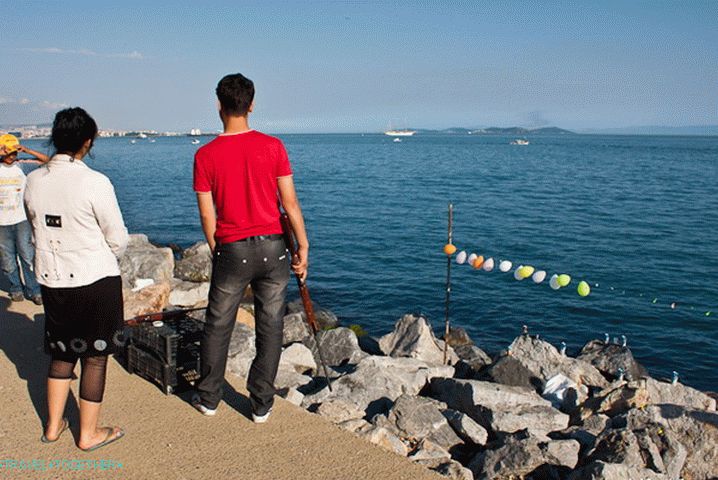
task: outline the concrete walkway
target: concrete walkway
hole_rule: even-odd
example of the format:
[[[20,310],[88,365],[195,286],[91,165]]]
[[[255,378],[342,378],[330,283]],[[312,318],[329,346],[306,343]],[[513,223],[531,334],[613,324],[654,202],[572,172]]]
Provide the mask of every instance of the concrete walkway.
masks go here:
[[[130,375],[114,360],[110,361],[105,398],[101,418],[104,425],[119,425],[125,429],[127,436],[116,443],[91,453],[83,453],[74,444],[78,434],[78,382],[74,380],[66,413],[72,426],[55,444],[42,444],[39,440],[46,415],[45,388],[48,358],[42,351],[43,309],[27,301],[12,304],[5,293],[0,294],[0,478],[57,479],[247,479],[260,480],[389,479],[436,480],[443,477],[338,428],[320,417],[279,399],[269,423],[255,426],[249,419],[249,403],[243,380],[229,377],[228,392],[215,417],[202,417],[187,402],[187,396],[166,396],[155,386],[135,375]]]

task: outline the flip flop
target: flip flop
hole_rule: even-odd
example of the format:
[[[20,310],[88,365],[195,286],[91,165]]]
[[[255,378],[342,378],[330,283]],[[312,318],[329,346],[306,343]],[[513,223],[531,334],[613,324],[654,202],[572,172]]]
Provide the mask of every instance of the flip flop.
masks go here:
[[[105,427],[107,431],[107,435],[105,439],[101,442],[85,449],[81,448],[80,449],[85,452],[91,452],[105,446],[110,444],[118,440],[123,437],[125,433],[120,427]],[[118,433],[114,434],[116,428]]]
[[[70,425],[69,426],[69,421],[67,418],[63,418],[63,425],[58,434],[56,439],[52,440],[48,439],[45,434],[42,435],[40,439],[42,443],[53,443],[57,441],[61,437],[62,433],[69,429]]]

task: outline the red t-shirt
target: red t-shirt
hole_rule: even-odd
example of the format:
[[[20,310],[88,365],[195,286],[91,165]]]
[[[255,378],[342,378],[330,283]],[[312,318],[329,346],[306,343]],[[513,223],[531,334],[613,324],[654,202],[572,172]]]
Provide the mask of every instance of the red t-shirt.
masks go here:
[[[292,171],[285,148],[279,139],[250,129],[250,131],[238,134],[220,135],[196,152],[194,163],[194,180],[193,184],[195,192],[211,192],[217,213],[217,225],[215,238],[218,243],[228,243],[252,236],[282,233],[279,217],[277,177],[292,175]]]

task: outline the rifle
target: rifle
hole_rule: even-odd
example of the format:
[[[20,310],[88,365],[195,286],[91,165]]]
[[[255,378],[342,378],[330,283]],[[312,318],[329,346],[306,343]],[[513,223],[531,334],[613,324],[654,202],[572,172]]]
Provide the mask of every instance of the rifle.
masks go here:
[[[330,393],[332,390],[331,381],[322,355],[318,335],[320,331],[320,327],[315,316],[312,303],[306,283],[300,276],[295,274],[299,291],[306,316],[307,323],[312,331],[317,349],[319,359]],[[286,213],[282,213],[280,217],[285,244],[293,261],[297,256],[297,249],[290,221]]]
[[[124,321],[125,326],[137,326],[143,323],[158,321],[169,321],[184,317],[188,313],[196,311],[204,310],[208,307],[198,307],[200,308],[183,309],[166,311],[154,313],[140,315]]]

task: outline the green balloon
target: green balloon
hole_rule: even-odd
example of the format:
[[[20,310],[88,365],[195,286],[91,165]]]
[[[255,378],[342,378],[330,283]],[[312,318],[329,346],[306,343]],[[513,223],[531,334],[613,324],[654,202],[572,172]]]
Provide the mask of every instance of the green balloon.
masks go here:
[[[581,281],[578,286],[577,289],[578,294],[582,297],[587,297],[590,293],[590,287],[588,283],[584,281]]]
[[[562,287],[566,287],[571,281],[571,277],[567,274],[562,274],[558,276],[558,284]]]

